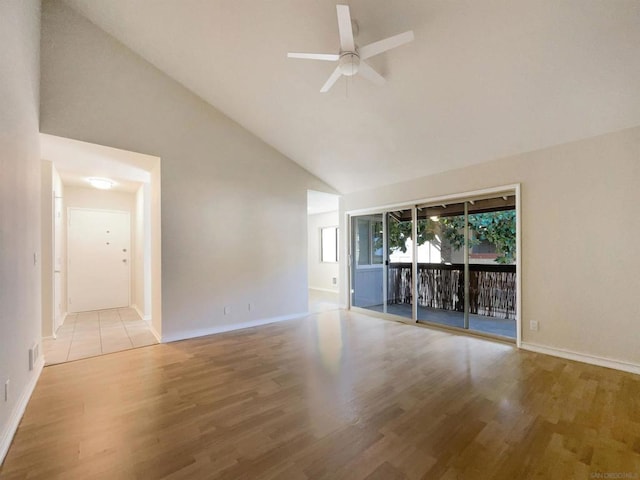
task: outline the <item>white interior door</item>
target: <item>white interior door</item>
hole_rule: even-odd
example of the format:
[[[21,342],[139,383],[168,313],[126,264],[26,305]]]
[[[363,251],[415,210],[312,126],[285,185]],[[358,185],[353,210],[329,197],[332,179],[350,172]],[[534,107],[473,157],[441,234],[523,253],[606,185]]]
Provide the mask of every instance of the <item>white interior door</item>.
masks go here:
[[[130,280],[130,217],[128,212],[123,212],[70,208],[68,212],[68,312],[78,312],[129,306]]]

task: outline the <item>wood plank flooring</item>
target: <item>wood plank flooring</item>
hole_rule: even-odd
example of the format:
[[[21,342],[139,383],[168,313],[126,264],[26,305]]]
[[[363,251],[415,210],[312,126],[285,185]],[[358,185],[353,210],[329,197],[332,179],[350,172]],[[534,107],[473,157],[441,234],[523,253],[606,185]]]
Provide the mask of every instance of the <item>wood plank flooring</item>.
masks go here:
[[[553,479],[640,478],[640,376],[517,350],[506,344],[388,321],[343,311],[329,311],[298,320],[168,344],[155,345],[45,368],[0,473],[0,479],[233,479]]]

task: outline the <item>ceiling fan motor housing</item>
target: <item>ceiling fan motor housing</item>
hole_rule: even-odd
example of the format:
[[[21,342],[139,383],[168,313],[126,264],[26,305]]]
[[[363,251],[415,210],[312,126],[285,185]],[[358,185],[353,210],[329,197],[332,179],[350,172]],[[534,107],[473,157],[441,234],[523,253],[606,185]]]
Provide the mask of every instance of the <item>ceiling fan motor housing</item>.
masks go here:
[[[360,59],[359,55],[355,52],[344,52],[340,54],[339,65],[340,71],[342,75],[347,76],[353,76],[358,72],[358,68],[360,63]]]

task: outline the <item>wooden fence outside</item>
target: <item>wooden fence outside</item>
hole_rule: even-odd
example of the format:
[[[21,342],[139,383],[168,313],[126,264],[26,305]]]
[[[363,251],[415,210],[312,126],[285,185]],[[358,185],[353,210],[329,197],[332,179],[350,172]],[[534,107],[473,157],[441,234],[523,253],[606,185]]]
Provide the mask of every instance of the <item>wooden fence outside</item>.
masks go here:
[[[470,313],[505,319],[516,319],[516,265],[469,264],[469,297]],[[464,264],[446,264],[418,263],[418,306],[464,312]],[[390,263],[388,273],[388,303],[393,304],[412,303],[412,263]]]

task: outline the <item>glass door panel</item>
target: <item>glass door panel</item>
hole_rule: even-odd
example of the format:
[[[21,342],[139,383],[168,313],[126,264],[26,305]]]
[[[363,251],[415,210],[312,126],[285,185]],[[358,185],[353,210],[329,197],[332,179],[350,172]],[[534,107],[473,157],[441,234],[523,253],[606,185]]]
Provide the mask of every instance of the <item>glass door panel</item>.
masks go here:
[[[465,203],[450,204],[418,208],[417,215],[418,244],[417,251],[418,290],[417,295],[418,309],[417,320],[461,328],[465,328],[465,267],[464,247],[465,243]]]
[[[387,313],[398,315],[409,318],[413,318],[413,291],[412,273],[413,268],[412,209],[405,209],[386,213],[387,241],[387,292]]]
[[[351,304],[356,307],[365,308],[383,312],[385,306],[384,291],[383,287],[385,274],[383,262],[384,257],[383,214],[368,215],[352,217],[352,250],[351,274],[352,279]]]
[[[474,201],[468,203],[468,217],[469,285],[469,330],[512,338],[516,338],[516,223],[515,195]]]
[[[418,206],[374,214],[351,217],[351,261],[351,302],[353,306],[401,316],[421,322],[438,324],[511,339],[517,337],[517,315],[516,214],[515,195],[508,194],[494,198],[484,198],[448,204]]]

